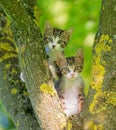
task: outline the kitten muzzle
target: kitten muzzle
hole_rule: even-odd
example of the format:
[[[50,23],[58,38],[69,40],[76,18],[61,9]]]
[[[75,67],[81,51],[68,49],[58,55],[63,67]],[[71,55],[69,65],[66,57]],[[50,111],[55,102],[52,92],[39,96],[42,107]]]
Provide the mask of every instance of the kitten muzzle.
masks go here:
[[[52,48],[55,48],[57,46],[53,45],[52,44]]]

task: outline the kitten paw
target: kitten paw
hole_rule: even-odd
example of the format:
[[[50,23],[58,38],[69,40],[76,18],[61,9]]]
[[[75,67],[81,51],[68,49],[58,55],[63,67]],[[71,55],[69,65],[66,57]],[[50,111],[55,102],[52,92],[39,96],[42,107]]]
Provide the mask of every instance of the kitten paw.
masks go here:
[[[63,96],[61,96],[60,99],[61,105],[63,110],[67,109],[66,108],[65,104],[65,100]]]
[[[82,94],[77,95],[79,96],[78,108],[78,112],[79,114],[82,110],[84,105],[84,98]]]

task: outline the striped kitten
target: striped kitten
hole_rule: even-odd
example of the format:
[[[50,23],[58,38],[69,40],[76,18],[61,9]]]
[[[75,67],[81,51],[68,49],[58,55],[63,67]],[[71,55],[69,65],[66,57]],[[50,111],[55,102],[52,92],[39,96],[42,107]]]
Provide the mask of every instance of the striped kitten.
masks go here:
[[[64,48],[65,48],[69,40],[72,33],[73,29],[66,30],[66,31],[59,29],[51,27],[49,23],[47,22],[45,23],[44,32],[44,38],[46,51],[49,58],[48,60],[49,64],[49,68],[53,77],[53,79],[57,80],[58,79],[58,75],[57,77],[55,70],[56,71],[54,66],[54,62],[52,61],[56,61],[57,55],[60,52],[64,53],[62,52],[64,52]]]
[[[79,49],[76,54],[75,57],[70,57],[66,58],[62,53],[59,53],[57,56],[57,60],[56,62],[62,74],[62,76],[60,81],[56,89],[57,89],[58,94],[61,101],[61,104],[65,114],[69,117],[75,114],[79,114],[81,111],[83,106],[84,100],[84,92],[83,94],[84,87],[84,83],[80,75],[79,75],[81,71],[82,73],[84,58],[82,49]]]

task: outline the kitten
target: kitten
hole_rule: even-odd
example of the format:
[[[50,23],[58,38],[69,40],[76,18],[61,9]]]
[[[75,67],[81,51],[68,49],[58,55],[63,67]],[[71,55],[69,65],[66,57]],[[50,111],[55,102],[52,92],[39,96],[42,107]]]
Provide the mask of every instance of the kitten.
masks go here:
[[[65,31],[60,29],[51,27],[51,25],[47,22],[45,23],[44,32],[44,38],[46,51],[49,58],[48,57],[49,68],[51,72],[53,79],[58,80],[58,75],[56,75],[56,71],[54,66],[54,62],[52,61],[56,61],[57,55],[60,52],[64,53],[62,52],[64,52],[64,48],[65,48],[69,40],[73,30],[72,28],[68,30]]]
[[[56,63],[58,66],[62,74],[61,79],[59,83],[56,87],[60,100],[61,100],[61,104],[65,114],[69,117],[73,115],[78,114],[81,112],[83,106],[84,100],[84,92],[83,94],[84,87],[84,83],[79,73],[82,72],[84,59],[83,53],[82,49],[79,49],[76,54],[75,57],[70,57],[66,58],[62,53],[60,53],[57,55],[57,59]]]

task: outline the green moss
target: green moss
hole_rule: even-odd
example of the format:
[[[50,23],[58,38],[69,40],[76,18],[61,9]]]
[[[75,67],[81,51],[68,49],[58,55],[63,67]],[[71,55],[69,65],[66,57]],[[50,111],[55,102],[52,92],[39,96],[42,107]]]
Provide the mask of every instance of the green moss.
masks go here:
[[[39,26],[40,18],[40,17],[42,13],[42,11],[36,6],[34,6],[34,16],[35,20],[34,18],[33,20],[37,26]]]
[[[6,80],[7,78],[7,74],[5,72],[3,75],[3,80]]]
[[[16,127],[19,127],[20,126],[20,122],[21,121],[17,120],[16,125]]]
[[[94,90],[95,88],[97,92],[98,91],[102,88],[102,85],[104,77],[105,71],[106,71],[104,66],[102,64],[106,65],[105,64],[105,61],[101,60],[101,56],[102,52],[105,52],[110,51],[111,47],[108,45],[112,43],[112,38],[111,40],[108,34],[106,35],[101,35],[101,36],[98,43],[97,44],[95,48],[96,54],[93,58],[93,61],[92,72],[93,70],[92,75],[93,73],[92,79],[91,86]]]
[[[40,90],[44,93],[50,94],[50,95],[54,96],[56,93],[57,92],[53,89],[54,88],[50,86],[45,83],[44,83],[40,86]]]
[[[112,42],[112,38],[111,40],[108,34],[104,35],[104,34],[102,35],[101,36],[97,44],[96,45],[95,50],[96,54],[93,58],[92,73],[92,78],[91,87],[96,90],[96,92],[94,96],[94,98],[89,107],[89,111],[93,114],[98,113],[107,109],[107,102],[108,96],[105,96],[104,92],[102,90],[102,86],[104,78],[105,73],[106,71],[104,65],[105,67],[105,61],[101,60],[102,58],[102,53],[104,53],[110,51],[111,48],[110,45]],[[114,101],[114,99],[111,100]],[[105,99],[105,103],[104,101]]]
[[[93,121],[89,120],[91,121],[86,122],[85,127],[86,130],[104,130],[102,125],[96,125]]]
[[[11,73],[13,74],[17,74],[17,69],[16,71],[13,67]]]
[[[19,54],[24,53],[25,49],[26,49],[26,45],[21,45],[17,48],[15,49],[17,49],[17,53],[21,53]]]
[[[13,95],[17,94],[17,89],[15,88],[14,87],[11,91],[12,96]]]
[[[17,54],[9,53],[6,52],[3,56],[0,57],[0,62],[2,62],[2,61],[10,58],[17,57]]]
[[[10,26],[10,20],[6,17],[4,17],[4,15],[0,13],[0,17],[2,17],[3,15],[5,22],[5,27],[2,27],[2,28],[1,32],[4,33],[9,34],[9,36],[12,36],[12,32]]]
[[[94,96],[93,102],[90,104],[89,111],[93,114],[99,113],[100,112],[106,110],[107,105],[105,101],[106,101],[106,98],[103,92],[102,91],[98,91]],[[103,103],[103,101],[104,101],[104,102]]]
[[[107,105],[112,104],[114,106],[116,106],[116,92],[112,91],[108,91],[110,92],[104,92],[104,94],[106,98],[106,104],[109,104]]]
[[[8,43],[1,43],[0,41],[0,50],[3,50],[1,49],[8,51],[15,51],[15,49]]]
[[[72,123],[68,122],[67,126],[67,130],[71,130],[72,128]]]
[[[112,91],[107,92],[105,91],[98,91],[94,96],[94,98],[92,102],[89,107],[89,111],[93,114],[94,114],[107,110],[107,107],[110,105],[116,106],[116,92]]]
[[[3,36],[4,37],[0,37],[0,53],[1,51],[0,62],[1,62],[5,60],[10,58],[17,57],[15,46],[15,43],[12,37],[12,31],[10,27],[10,23],[8,19],[9,18],[7,18],[3,16],[4,15],[0,13],[0,17],[4,17],[4,22],[4,26],[1,27],[1,33]],[[6,67],[8,67],[7,65]]]
[[[104,130],[103,127],[103,125],[94,125],[94,129],[92,130]]]
[[[23,95],[28,96],[28,95],[27,91],[23,91]]]
[[[11,66],[11,64],[6,64],[5,67],[5,69],[9,69]]]

